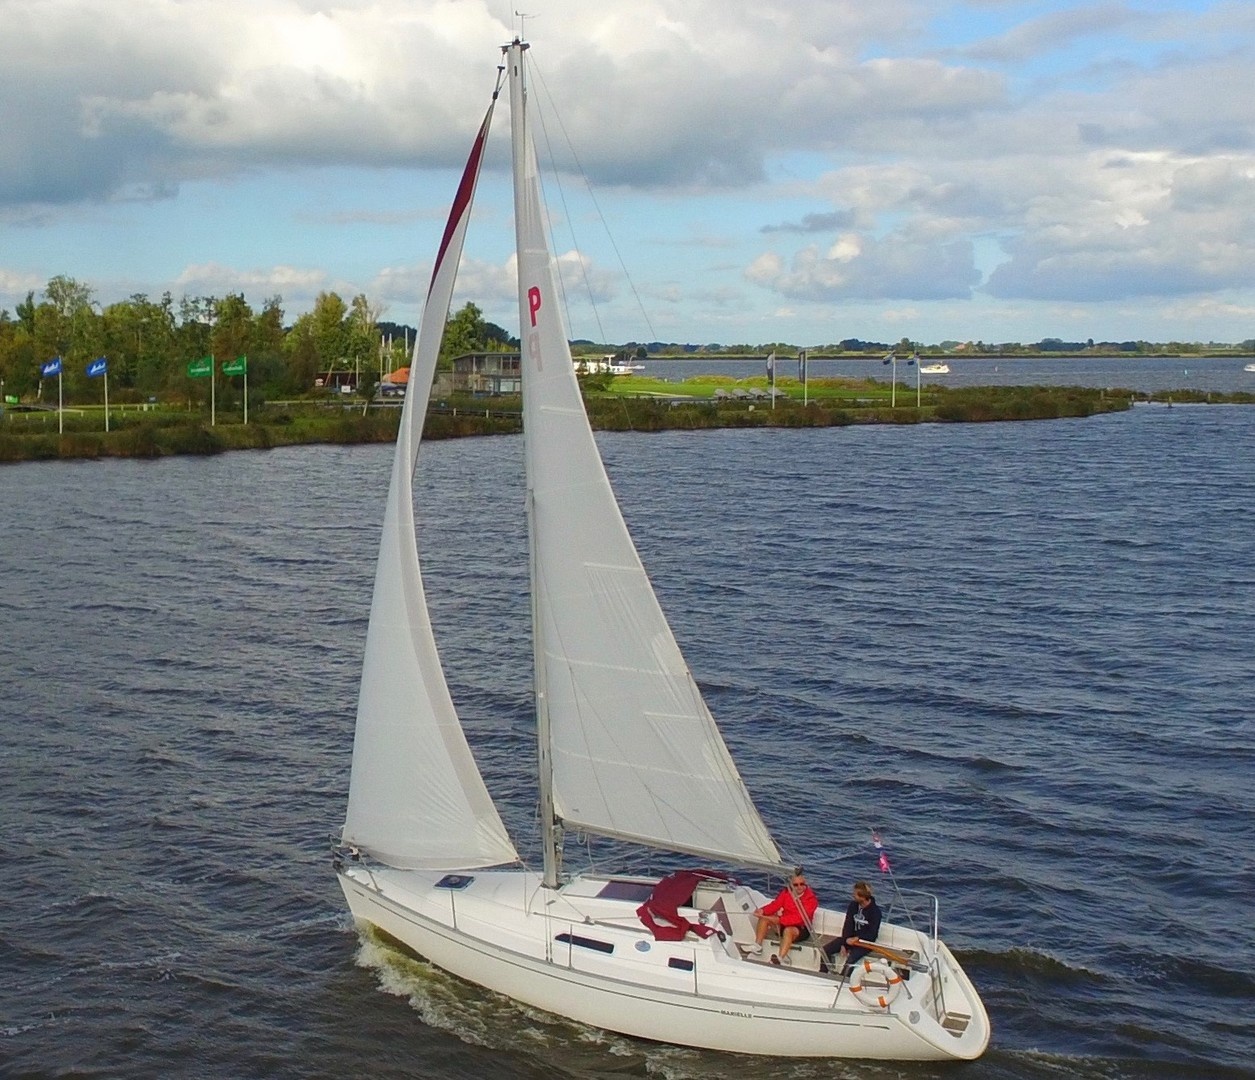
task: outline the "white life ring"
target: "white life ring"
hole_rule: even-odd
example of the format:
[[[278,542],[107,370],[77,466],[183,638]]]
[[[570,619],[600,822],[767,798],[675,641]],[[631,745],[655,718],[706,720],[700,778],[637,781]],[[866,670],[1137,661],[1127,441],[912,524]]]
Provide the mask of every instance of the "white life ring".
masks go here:
[[[850,979],[849,988],[859,1002],[871,1009],[888,1009],[902,989],[903,979],[899,973],[883,961],[864,958],[855,967]]]

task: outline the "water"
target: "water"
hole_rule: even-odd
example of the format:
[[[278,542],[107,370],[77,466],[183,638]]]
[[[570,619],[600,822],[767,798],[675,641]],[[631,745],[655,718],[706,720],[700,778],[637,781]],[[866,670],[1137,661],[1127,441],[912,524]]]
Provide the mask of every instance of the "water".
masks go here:
[[[901,884],[940,893],[944,934],[984,994],[995,1027],[991,1051],[962,1075],[977,1078],[1254,1077],[1255,1049],[1255,808],[1250,782],[1255,756],[1255,408],[1146,406],[1100,418],[1040,423],[600,435],[608,468],[681,643],[771,828],[805,864],[822,898],[841,899],[853,878],[876,875],[868,830],[882,829]],[[211,458],[22,464],[0,470],[1,856],[8,875],[0,922],[0,1075],[44,1077],[604,1076],[951,1077],[952,1067],[751,1061],[636,1042],[560,1022],[473,989],[354,933],[330,869],[324,839],[343,819],[356,688],[390,448],[300,447]],[[534,855],[529,682],[518,438],[502,437],[429,444],[418,484],[434,617],[471,741],[514,836]]]
[[[895,368],[898,385],[912,391],[917,383],[949,387],[1046,385],[1128,389],[1142,393],[1185,389],[1225,395],[1237,391],[1255,392],[1255,373],[1243,370],[1252,357],[1092,357],[1080,358],[968,357],[959,355],[945,357],[951,373],[943,375],[920,374],[901,357]],[[683,360],[635,360],[644,367],[642,374],[678,382],[700,374],[720,374],[739,379],[766,375],[764,360],[725,360],[715,357],[694,356]],[[838,377],[889,381],[894,369],[877,358],[812,359],[807,366],[809,379]],[[775,374],[779,379],[799,377],[795,356],[781,358]]]

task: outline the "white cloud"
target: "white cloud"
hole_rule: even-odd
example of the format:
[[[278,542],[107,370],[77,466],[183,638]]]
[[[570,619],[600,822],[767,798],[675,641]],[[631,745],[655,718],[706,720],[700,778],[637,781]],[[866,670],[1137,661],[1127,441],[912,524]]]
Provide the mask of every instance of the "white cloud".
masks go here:
[[[1140,6],[1102,0],[1015,21],[1016,5],[987,6],[988,23],[934,46],[938,24],[955,27],[974,10],[964,2],[816,0],[644,0],[630,7],[553,0],[527,28],[536,42],[534,96],[558,101],[562,120],[541,143],[561,147],[569,134],[590,177],[632,199],[631,231],[648,263],[635,288],[701,332],[699,318],[752,324],[781,306],[819,325],[838,301],[888,323],[888,309],[927,317],[943,302],[1020,317],[1036,303],[1052,317],[1088,305],[1156,297],[1155,311],[1207,311],[1235,326],[1252,290],[1245,252],[1255,246],[1255,99],[1248,90],[1255,59],[1255,18],[1248,5],[1213,4],[1197,19],[1183,0]],[[457,169],[492,88],[497,45],[511,36],[510,5],[485,0],[172,0],[5,0],[0,52],[0,306],[60,273],[89,278],[77,265],[49,264],[34,240],[62,227],[60,252],[118,242],[91,236],[106,211],[126,202],[127,224],[147,212],[173,227],[152,230],[170,249],[158,269],[140,269],[141,250],[126,249],[123,272],[102,255],[106,281],[127,273],[127,290],[281,293],[291,311],[323,289],[378,294],[408,315],[426,288],[426,271],[404,263],[444,197],[407,190],[433,170]],[[197,205],[224,220],[221,244],[178,224],[189,191],[277,176],[306,198],[233,220],[230,195]],[[470,247],[459,295],[512,319],[512,269],[497,246]],[[595,304],[615,310],[629,301],[613,259],[578,237],[564,261],[588,272]],[[401,176],[385,204],[348,191],[308,194],[337,168],[341,175]],[[568,280],[573,310],[589,307],[582,271]],[[167,260],[187,267],[170,282]]]
[[[282,266],[260,269],[241,270],[214,263],[187,266],[174,280],[175,287],[190,295],[219,296],[232,293],[242,293],[255,296],[280,295],[289,299],[312,299],[319,292],[333,289],[324,270]]]
[[[977,42],[962,50],[967,55],[980,60],[995,60],[1009,62],[1022,62],[1048,51],[1068,46],[1078,38],[1151,23],[1149,16],[1125,3],[1082,4],[1031,19],[996,37]]]
[[[15,271],[0,267],[0,295],[24,296],[27,292],[37,292],[45,286],[48,281],[28,272]]]

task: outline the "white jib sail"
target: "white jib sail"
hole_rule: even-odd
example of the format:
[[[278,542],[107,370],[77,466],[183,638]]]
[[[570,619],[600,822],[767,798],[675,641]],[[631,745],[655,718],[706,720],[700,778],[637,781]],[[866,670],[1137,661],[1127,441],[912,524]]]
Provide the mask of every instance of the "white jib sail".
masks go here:
[[[400,868],[463,869],[513,862],[518,857],[485,787],[464,736],[442,670],[427,609],[416,542],[412,479],[433,379],[492,111],[490,106],[470,155],[437,257],[408,380],[387,502],[360,689],[344,842],[359,847],[378,860]]]
[[[524,433],[532,543],[538,710],[548,714],[555,812],[567,826],[739,864],[780,865],[781,857],[747,791],[675,641],[625,525],[604,469],[584,408],[560,310],[560,295],[548,246],[533,139],[527,125],[521,67],[525,45],[509,47],[521,330]]]

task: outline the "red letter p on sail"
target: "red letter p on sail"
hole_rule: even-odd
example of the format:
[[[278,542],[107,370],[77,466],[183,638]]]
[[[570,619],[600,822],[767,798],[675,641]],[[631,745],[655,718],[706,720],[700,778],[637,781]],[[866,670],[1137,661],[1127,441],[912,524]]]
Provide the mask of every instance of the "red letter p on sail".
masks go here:
[[[533,286],[528,289],[528,302],[531,326],[535,328],[537,321],[537,314],[541,306],[541,293],[538,287]]]

